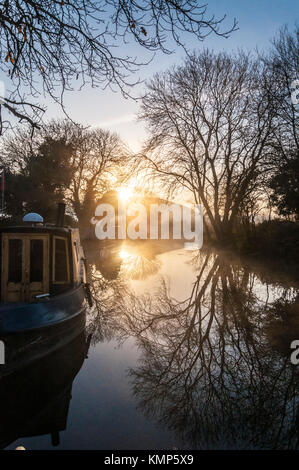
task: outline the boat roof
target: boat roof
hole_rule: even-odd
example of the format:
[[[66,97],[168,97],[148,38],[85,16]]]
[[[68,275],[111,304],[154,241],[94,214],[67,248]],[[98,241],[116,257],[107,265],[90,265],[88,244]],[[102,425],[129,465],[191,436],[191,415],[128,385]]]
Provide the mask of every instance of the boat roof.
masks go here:
[[[21,225],[6,225],[8,226],[2,225],[0,227],[0,233],[4,232],[7,233],[51,233],[68,234],[73,231],[78,230],[77,228],[73,228],[68,226],[56,226],[52,224],[28,224]]]

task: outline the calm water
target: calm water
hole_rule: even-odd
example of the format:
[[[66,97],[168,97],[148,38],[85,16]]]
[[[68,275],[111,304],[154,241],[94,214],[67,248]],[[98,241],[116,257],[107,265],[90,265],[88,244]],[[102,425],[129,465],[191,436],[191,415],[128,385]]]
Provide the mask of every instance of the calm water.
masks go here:
[[[244,264],[220,254],[188,251],[173,243],[143,241],[105,244],[90,243],[86,246],[95,305],[87,314],[87,332],[63,350],[45,360],[8,386],[20,393],[6,402],[13,421],[18,423],[16,415],[26,415],[16,426],[18,435],[8,433],[2,426],[1,433],[14,442],[6,448],[22,445],[29,449],[250,449],[298,448],[299,436],[299,367],[290,363],[290,343],[299,337],[299,297],[296,282]],[[49,433],[67,427],[60,434],[60,444],[53,448]],[[87,358],[87,337],[92,334]],[[38,418],[34,407],[40,399]]]

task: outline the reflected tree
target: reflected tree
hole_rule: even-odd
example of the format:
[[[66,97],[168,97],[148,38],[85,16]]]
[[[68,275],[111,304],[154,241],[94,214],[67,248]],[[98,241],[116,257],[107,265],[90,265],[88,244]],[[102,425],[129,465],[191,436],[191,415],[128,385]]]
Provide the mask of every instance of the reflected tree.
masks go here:
[[[266,305],[254,294],[252,276],[246,269],[236,272],[220,258],[207,256],[202,262],[201,268],[189,298],[180,303],[171,297],[167,285],[163,284],[155,301],[130,299],[135,306],[130,305],[125,322],[131,333],[135,332],[138,343],[143,352],[141,365],[130,372],[134,391],[140,406],[147,414],[156,417],[170,429],[175,430],[185,442],[197,448],[296,448],[298,444],[298,373],[292,363],[286,350],[284,354],[268,339],[272,317],[270,304]],[[299,324],[298,303],[293,299],[294,314],[290,320],[285,314],[285,325],[280,330],[279,341],[296,339],[296,331],[290,336],[290,328],[286,328],[289,322]]]
[[[299,325],[298,289],[269,288],[249,268],[233,264],[224,255],[199,252],[191,262],[196,268],[197,276],[186,299],[176,299],[168,280],[162,279],[156,290],[148,294],[137,295],[121,277],[112,281],[105,281],[97,272],[93,273],[93,289],[97,299],[91,325],[94,331],[106,331],[106,335],[95,335],[95,341],[101,341],[108,337],[123,342],[129,337],[134,337],[140,352],[139,366],[129,370],[130,381],[140,409],[146,414],[177,434],[183,445],[201,449],[220,448],[273,449],[298,448],[298,410],[298,392],[299,378],[297,369],[290,361],[290,344],[293,339],[298,339]]]

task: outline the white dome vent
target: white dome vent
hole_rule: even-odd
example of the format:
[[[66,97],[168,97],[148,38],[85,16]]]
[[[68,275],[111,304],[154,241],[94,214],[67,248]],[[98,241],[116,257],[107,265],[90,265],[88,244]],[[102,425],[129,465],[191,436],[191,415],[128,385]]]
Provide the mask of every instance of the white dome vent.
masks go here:
[[[25,215],[22,220],[24,221],[22,222],[35,223],[43,223],[43,217],[40,215],[36,213],[29,213]]]

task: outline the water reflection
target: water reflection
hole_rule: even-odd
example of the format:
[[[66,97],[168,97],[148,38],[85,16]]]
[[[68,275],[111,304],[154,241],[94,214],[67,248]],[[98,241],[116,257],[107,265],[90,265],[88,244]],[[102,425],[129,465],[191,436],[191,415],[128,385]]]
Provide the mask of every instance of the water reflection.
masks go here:
[[[179,241],[153,241],[141,240],[135,243],[129,240],[124,241],[112,240],[107,241],[103,241],[99,243],[93,242],[86,243],[85,249],[88,255],[88,259],[91,269],[95,268],[98,273],[106,280],[111,281],[116,279],[121,276],[134,280],[141,279],[145,280],[149,276],[155,274],[159,271],[161,264],[157,257],[159,254],[174,250],[184,245]]]
[[[139,352],[139,364],[129,371],[132,389],[141,410],[170,430],[175,431],[185,445],[195,448],[298,448],[299,431],[298,368],[290,363],[290,344],[293,339],[299,339],[299,298],[297,286],[293,282],[278,283],[272,278],[272,284],[264,281],[264,275],[230,259],[226,256],[210,252],[186,253],[182,250],[165,258],[162,252],[176,247],[147,242],[128,246],[120,243],[112,246],[119,263],[118,275],[109,280],[103,273],[101,262],[90,256],[90,272],[96,304],[90,315],[90,330],[94,332],[94,342],[117,336],[120,342],[134,336]],[[146,289],[140,292],[140,281],[146,279]]]
[[[59,445],[59,433],[67,428],[67,420],[73,382],[80,370],[86,357],[89,345],[89,339],[86,335],[86,332],[81,330],[77,337],[54,352],[12,373],[2,377],[0,381],[0,449],[4,448],[19,438],[24,438],[50,434],[53,447]]]

